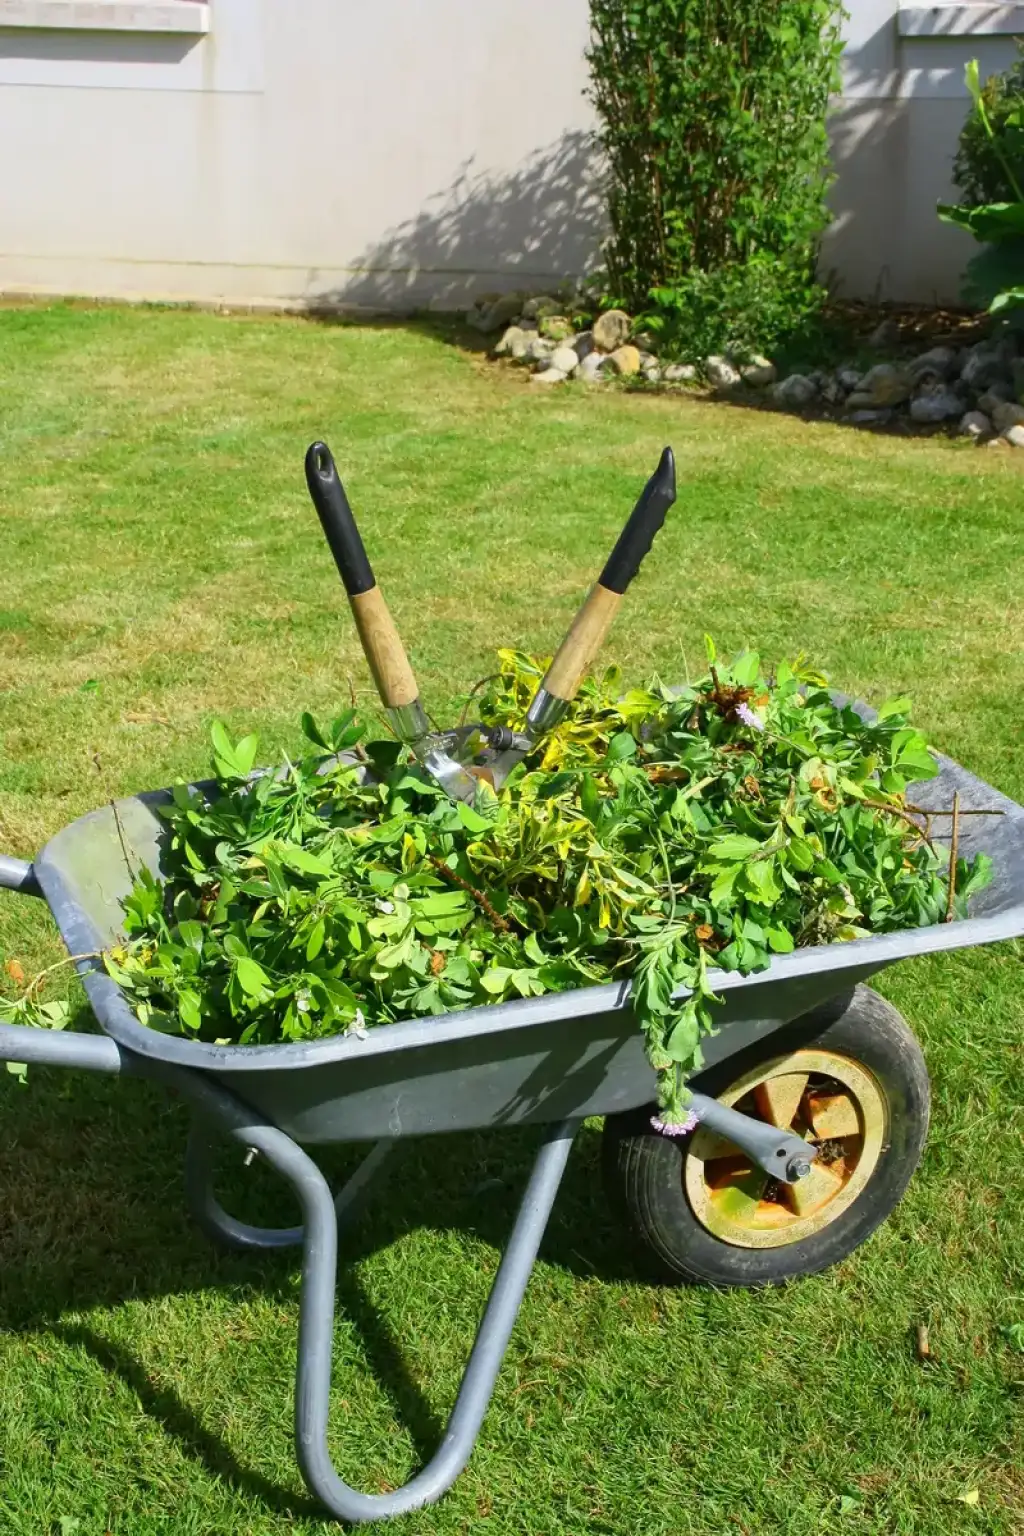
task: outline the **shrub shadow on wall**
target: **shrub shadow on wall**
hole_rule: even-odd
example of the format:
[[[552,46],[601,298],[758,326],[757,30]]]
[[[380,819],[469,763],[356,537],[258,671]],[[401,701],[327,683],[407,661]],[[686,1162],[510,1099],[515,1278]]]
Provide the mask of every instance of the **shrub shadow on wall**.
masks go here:
[[[462,163],[450,185],[430,197],[419,211],[388,232],[355,260],[351,277],[338,289],[318,295],[313,307],[353,307],[407,314],[426,307],[451,311],[467,308],[480,293],[529,289],[539,292],[594,269],[604,231],[604,201],[600,153],[591,134],[573,131],[538,151],[514,171],[501,175],[477,169],[473,158]]]

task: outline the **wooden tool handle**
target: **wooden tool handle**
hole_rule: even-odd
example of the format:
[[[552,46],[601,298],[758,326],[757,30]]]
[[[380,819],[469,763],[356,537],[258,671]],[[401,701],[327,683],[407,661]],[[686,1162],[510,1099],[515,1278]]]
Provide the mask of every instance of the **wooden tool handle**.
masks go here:
[[[414,703],[418,697],[418,687],[403,646],[389,611],[378,587],[374,586],[370,590],[350,596],[349,600],[356,626],[380,696],[386,708],[396,708]]]
[[[543,681],[544,690],[558,698],[569,702],[574,698],[584,676],[601,646],[621,603],[621,595],[610,590],[599,582],[592,588],[553,660]]]

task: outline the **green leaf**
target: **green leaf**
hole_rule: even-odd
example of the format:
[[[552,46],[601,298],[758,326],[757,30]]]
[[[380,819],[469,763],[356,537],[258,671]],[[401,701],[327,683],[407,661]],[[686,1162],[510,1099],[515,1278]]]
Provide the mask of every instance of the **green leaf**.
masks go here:
[[[301,728],[303,733],[313,744],[318,746],[326,752],[331,752],[331,747],[321,731],[314,718],[309,712],[304,712],[301,717]]]
[[[635,756],[637,749],[637,744],[631,732],[622,731],[612,736],[609,742],[607,752],[607,760],[614,763],[624,761]]]
[[[762,845],[757,839],[741,834],[727,834],[717,837],[712,843],[708,853],[717,862],[745,861],[760,850]]]
[[[457,801],[456,808],[458,817],[465,829],[473,834],[479,834],[491,830],[494,824],[463,801]]]
[[[270,980],[267,974],[259,964],[249,956],[243,956],[235,961],[235,968],[239,983],[246,995],[258,999],[270,985]]]
[[[787,929],[778,925],[767,928],[766,933],[766,938],[769,946],[774,952],[782,954],[793,952],[795,946],[795,942],[793,937]]]
[[[306,946],[306,961],[312,961],[319,955],[324,945],[326,930],[325,920],[321,917],[315,924],[309,935]]]

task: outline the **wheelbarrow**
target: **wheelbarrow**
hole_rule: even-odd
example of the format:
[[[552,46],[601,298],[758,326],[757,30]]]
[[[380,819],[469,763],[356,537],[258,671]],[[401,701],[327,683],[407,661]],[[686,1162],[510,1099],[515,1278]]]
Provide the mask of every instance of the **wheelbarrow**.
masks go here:
[[[297,1458],[311,1491],[341,1521],[360,1522],[396,1516],[439,1499],[463,1469],[476,1442],[577,1130],[586,1117],[604,1115],[603,1154],[610,1195],[627,1220],[633,1245],[672,1277],[730,1285],[770,1284],[827,1267],[855,1249],[894,1208],[916,1167],[927,1128],[929,1088],[920,1048],[898,1013],[862,983],[899,959],[1013,938],[1024,933],[1024,810],[953,762],[941,758],[939,777],[915,789],[915,803],[942,812],[958,797],[975,813],[959,821],[960,852],[991,854],[996,874],[968,919],[779,955],[758,975],[717,974],[718,1031],[704,1043],[705,1067],[692,1081],[701,1123],[689,1136],[666,1138],[651,1124],[655,1082],[629,1009],[628,985],[602,986],[381,1027],[366,1035],[260,1047],[218,1046],[165,1035],[141,1026],[118,986],[92,958],[77,965],[101,1034],[54,1032],[18,1025],[0,1026],[0,1058],[153,1079],[181,1095],[194,1113],[184,1170],[187,1201],[202,1230],[220,1242],[249,1251],[302,1246],[302,1269],[295,1413]],[[335,1472],[326,1447],[338,1232],[364,1201],[402,1138],[527,1124],[541,1127],[540,1144],[442,1443],[427,1466],[397,1491],[370,1495],[353,1490]],[[81,817],[54,837],[31,864],[0,856],[0,887],[45,899],[72,956],[95,955],[116,938],[131,865],[161,868],[163,792],[141,794]],[[229,1216],[213,1194],[212,1153],[216,1134],[259,1154],[295,1189],[304,1222],[294,1229],[258,1229]],[[311,1153],[318,1146],[341,1142],[373,1143],[357,1172],[335,1197]],[[801,1151],[815,1160],[795,1169]]]

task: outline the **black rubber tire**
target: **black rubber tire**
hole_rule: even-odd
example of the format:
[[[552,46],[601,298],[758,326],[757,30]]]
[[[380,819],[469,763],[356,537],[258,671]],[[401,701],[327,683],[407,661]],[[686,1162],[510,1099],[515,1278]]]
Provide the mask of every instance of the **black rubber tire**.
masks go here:
[[[715,1097],[759,1063],[803,1046],[834,1049],[866,1067],[879,1083],[888,1107],[888,1135],[878,1163],[860,1195],[828,1227],[786,1246],[762,1249],[736,1247],[712,1235],[695,1217],[684,1190],[684,1166],[691,1138],[669,1139],[651,1129],[652,1106],[605,1119],[602,1158],[607,1193],[612,1205],[662,1279],[735,1288],[775,1285],[826,1269],[847,1257],[890,1215],[904,1193],[921,1156],[929,1121],[930,1085],[921,1049],[899,1012],[870,989],[860,985],[851,993],[811,1012],[747,1050],[706,1071],[693,1086]]]

